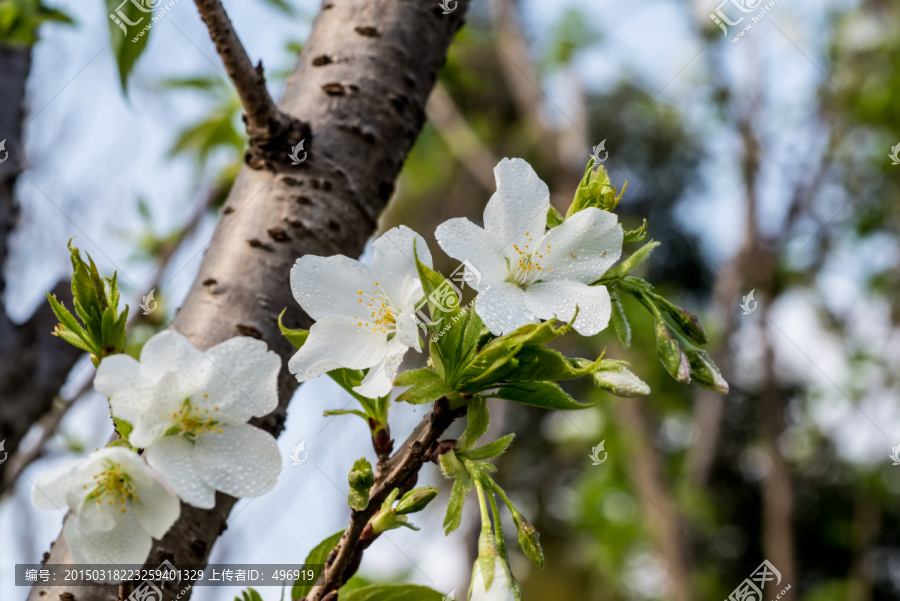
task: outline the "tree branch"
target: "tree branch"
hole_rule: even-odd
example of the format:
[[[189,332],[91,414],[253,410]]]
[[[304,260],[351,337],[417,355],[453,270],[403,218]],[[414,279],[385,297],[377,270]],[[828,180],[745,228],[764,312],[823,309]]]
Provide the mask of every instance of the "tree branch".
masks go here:
[[[336,590],[345,583],[358,569],[364,550],[375,540],[369,528],[369,537],[364,534],[367,524],[380,508],[383,502],[394,488],[400,488],[401,495],[415,486],[419,470],[428,458],[432,446],[457,417],[464,415],[465,411],[450,411],[446,397],[435,402],[429,415],[424,418],[394,456],[385,463],[381,477],[371,489],[369,504],[364,511],[352,511],[350,523],[340,541],[330,554],[318,584],[305,599],[309,601],[319,601],[332,591]]]
[[[452,39],[463,23],[467,2],[461,0],[455,12],[445,16],[436,5],[385,0],[345,0],[335,4],[325,1],[279,106],[288,115],[306,120],[316,134],[305,161],[296,167],[285,161],[267,164],[266,171],[243,166],[221,212],[221,218],[190,291],[173,324],[202,350],[239,335],[258,337],[283,359],[278,381],[279,405],[274,412],[251,423],[277,436],[283,428],[288,403],[298,384],[286,365],[296,349],[279,333],[278,314],[286,307],[285,326],[310,328],[311,320],[301,312],[290,291],[289,272],[296,259],[306,254],[359,256],[375,228],[377,217],[393,193],[394,181],[425,120],[425,105]],[[155,541],[146,563],[155,568],[166,558],[175,565],[205,563],[217,538],[224,530],[235,499],[218,492],[216,507],[208,511],[182,504],[181,517],[161,541]],[[33,587],[29,601],[48,601],[68,592],[79,601],[113,601],[118,594],[114,587]],[[402,459],[400,454],[387,461],[389,478],[408,476],[419,458]],[[52,548],[49,563],[71,562],[61,536]],[[164,600],[171,601],[179,591],[164,590]]]
[[[251,167],[262,168],[267,160],[285,160],[283,150],[289,146],[297,143],[308,135],[308,128],[303,124],[278,108],[267,89],[261,61],[254,67],[220,0],[195,0],[202,19],[207,26],[211,38],[237,92],[245,112],[245,121],[250,143],[247,159]]]

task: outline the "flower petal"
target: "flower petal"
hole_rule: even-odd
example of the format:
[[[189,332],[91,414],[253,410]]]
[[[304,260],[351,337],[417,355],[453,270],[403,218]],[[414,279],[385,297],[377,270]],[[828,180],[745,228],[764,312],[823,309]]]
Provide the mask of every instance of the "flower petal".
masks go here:
[[[132,501],[131,506],[144,530],[156,539],[161,539],[177,520],[180,514],[181,504],[178,497],[150,474],[147,466],[138,476],[133,471],[128,473],[135,479],[138,501]]]
[[[598,333],[608,325],[611,313],[611,303],[609,294],[605,286],[589,286],[580,282],[568,281],[542,282],[529,286],[525,293],[525,304],[536,316],[542,319],[556,318],[569,323],[575,314],[576,304],[578,308],[578,316],[574,324],[574,329],[583,336],[591,336]]]
[[[177,422],[177,414],[181,411],[184,399],[192,394],[194,390],[187,390],[180,373],[170,372],[162,376],[155,384],[150,402],[145,404],[142,408],[137,419],[129,420],[134,428],[129,436],[129,442],[140,449],[148,446],[154,441],[163,436],[168,429]],[[120,417],[120,403],[118,398],[112,402],[113,414]],[[207,367],[211,366],[210,361],[203,357]]]
[[[399,341],[404,347],[413,348],[418,352],[421,352],[421,344],[414,302],[411,301],[404,307],[402,312],[396,319],[396,335],[395,340]]]
[[[384,359],[387,347],[387,335],[379,332],[373,332],[365,326],[359,326],[351,318],[340,315],[329,315],[318,321],[311,327],[309,336],[305,344],[289,361],[289,370],[301,382],[314,378],[328,371],[342,367],[353,369],[362,369],[374,366]]]
[[[215,506],[215,490],[203,481],[196,469],[193,455],[194,445],[182,436],[175,435],[162,437],[146,448],[144,456],[148,464],[153,468],[184,502],[197,507],[208,509]]]
[[[209,362],[204,355],[190,340],[180,333],[173,330],[165,330],[150,338],[142,348],[140,360],[140,372],[142,377],[154,382],[158,380],[166,374],[174,372],[179,374],[179,381],[183,395],[187,396],[204,380],[210,367]]]
[[[374,253],[372,261],[372,271],[380,289],[385,291],[395,306],[402,307],[411,300],[418,301],[422,295],[415,258],[416,252],[421,263],[429,268],[433,266],[431,253],[423,237],[408,227],[402,225],[391,229],[373,243]],[[419,298],[410,298],[417,293]]]
[[[355,392],[369,398],[378,398],[389,394],[393,388],[393,382],[396,377],[399,367],[408,348],[395,338],[388,343],[387,355],[383,361],[371,368],[359,386],[352,388]]]
[[[247,424],[222,428],[222,432],[206,432],[198,436],[194,449],[194,464],[203,481],[209,486],[236,497],[252,497],[257,495],[276,478],[281,469],[282,461],[275,439],[271,434]]]
[[[152,402],[154,393],[154,386],[153,382],[141,376],[140,365],[135,359],[124,354],[118,354],[103,359],[95,375],[94,384],[96,390],[109,398],[115,416],[133,423],[138,420],[144,409]]]
[[[538,322],[533,312],[525,303],[525,292],[516,285],[504,282],[494,284],[482,291],[475,301],[475,310],[492,333],[498,336],[508,333],[525,324]]]
[[[439,244],[447,255],[461,261],[469,261],[479,272],[474,282],[469,282],[475,290],[480,290],[489,283],[505,281],[508,275],[507,262],[500,253],[495,241],[488,235],[486,231],[465,218],[455,218],[440,224],[435,231],[435,236]]]
[[[621,256],[623,240],[623,229],[617,222],[617,215],[591,207],[574,214],[563,223],[552,229],[543,237],[540,246],[543,256],[540,260],[543,270],[542,281],[552,281],[569,280],[590,284],[600,278]],[[545,254],[544,250],[552,251]]]
[[[273,411],[278,406],[277,379],[281,366],[281,360],[277,354],[269,350],[265,342],[249,337],[234,337],[207,350],[207,356],[214,366],[206,386],[202,392],[210,396],[195,395],[193,399],[199,405],[215,405],[221,409],[216,419],[230,419],[235,423],[244,423],[252,416],[263,416]]]
[[[133,511],[126,511],[117,521],[114,527],[108,530],[100,531],[91,528],[91,523],[74,513],[67,519],[64,529],[65,541],[76,564],[143,564],[148,556],[152,543],[151,536],[144,530]]]
[[[485,230],[503,255],[512,260],[518,260],[518,254],[514,246],[523,250],[528,238],[540,239],[546,228],[547,213],[550,205],[549,189],[527,162],[519,158],[510,159],[504,158],[494,169],[497,191],[493,194],[484,211]]]
[[[62,510],[68,506],[67,498],[67,492],[74,482],[77,470],[85,464],[84,459],[67,462],[63,465],[44,473],[35,481],[32,497],[34,505],[40,509],[49,510],[57,509]]]
[[[318,321],[329,315],[340,315],[349,316],[358,315],[360,302],[367,302],[375,289],[375,281],[371,268],[357,261],[342,255],[323,257],[312,255],[306,255],[297,260],[291,271],[290,278],[291,287],[294,297],[304,310],[312,319]]]

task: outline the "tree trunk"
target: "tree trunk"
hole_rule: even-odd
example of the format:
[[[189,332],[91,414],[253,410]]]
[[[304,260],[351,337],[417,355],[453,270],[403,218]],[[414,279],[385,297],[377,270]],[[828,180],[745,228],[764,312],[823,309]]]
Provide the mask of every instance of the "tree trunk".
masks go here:
[[[47,303],[42,303],[26,323],[17,326],[7,315],[4,299],[6,280],[5,264],[9,253],[8,237],[16,226],[19,210],[15,197],[15,184],[24,166],[22,125],[25,111],[26,82],[30,71],[32,47],[28,46],[11,46],[0,44],[0,141],[4,141],[5,150],[0,151],[0,209],[0,400],[0,441],[4,441],[4,450],[0,454],[0,496],[13,481],[9,472],[15,463],[3,460],[13,456],[32,424],[48,411],[71,368],[83,352],[49,335],[57,321]],[[62,301],[71,307],[71,296],[68,285],[61,282],[53,290]]]
[[[279,378],[279,408],[254,424],[276,435],[282,431],[287,404],[298,385],[286,366],[295,349],[280,335],[276,319],[285,306],[287,327],[312,325],[293,299],[289,284],[289,269],[303,254],[359,256],[376,227],[378,215],[392,195],[395,180],[425,120],[424,108],[454,34],[462,26],[467,2],[448,16],[435,4],[394,0],[325,0],[279,107],[288,114],[309,124],[312,135],[306,142],[307,160],[293,167],[284,149],[284,161],[256,171],[245,163],[228,198],[197,277],[173,325],[203,350],[234,336],[247,335],[263,339],[284,361]],[[215,540],[224,530],[234,499],[218,492],[216,508],[206,511],[182,504],[182,515],[162,541],[156,541],[146,563],[155,568],[164,558],[176,565],[206,562]],[[71,593],[77,601],[112,601],[118,595],[115,587],[33,587],[28,601],[56,601],[62,593]],[[48,563],[61,563],[67,559],[64,541],[58,538]],[[179,592],[167,590],[167,601]]]

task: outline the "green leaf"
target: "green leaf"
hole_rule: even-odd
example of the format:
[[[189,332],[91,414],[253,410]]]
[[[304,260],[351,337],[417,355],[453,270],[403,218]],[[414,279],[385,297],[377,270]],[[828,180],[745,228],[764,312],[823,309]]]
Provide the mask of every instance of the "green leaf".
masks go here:
[[[322,540],[316,547],[315,546],[305,559],[304,564],[325,564],[329,554],[334,547],[338,544],[344,533],[344,529]],[[313,589],[313,584],[304,582],[301,578],[294,582],[292,589],[291,598],[295,600],[300,599],[307,595]]]
[[[295,348],[300,349],[305,343],[309,335],[309,330],[299,329],[292,329],[285,327],[282,320],[286,309],[285,307],[278,318],[278,325],[282,334]]]
[[[117,417],[113,417],[117,432],[121,435],[123,439],[128,439],[133,429],[133,425],[126,420]]]
[[[632,254],[626,259],[606,272],[601,278],[591,285],[601,284],[614,281],[628,275],[628,273],[637,267],[648,258],[652,251],[662,243],[651,240]]]
[[[445,536],[457,529],[461,523],[464,504],[466,496],[474,487],[474,481],[465,469],[461,469],[458,476],[455,480],[449,497],[446,515],[443,525],[445,530]]]
[[[595,406],[599,400],[588,404],[579,403],[566,393],[557,385],[551,382],[518,382],[513,384],[504,384],[495,392],[491,396],[524,404],[547,409],[568,410],[579,410]]]
[[[620,341],[625,348],[629,348],[631,343],[631,328],[623,308],[620,300],[615,293],[611,295],[611,303],[612,307],[611,316],[615,330]]]
[[[437,322],[439,328],[448,324],[444,321],[450,319],[459,313],[460,309],[459,305],[460,301],[453,286],[439,273],[420,262],[414,245],[415,257],[418,273],[429,308],[431,316],[433,322]]]
[[[128,440],[124,439],[119,439],[109,442],[104,448],[117,447],[126,447],[130,449],[138,450],[131,446]]]
[[[500,438],[493,442],[478,448],[469,450],[460,454],[466,458],[475,461],[481,461],[493,458],[502,454],[509,446],[515,437],[514,433],[510,434]]]
[[[459,438],[456,447],[463,450],[473,446],[481,436],[487,432],[490,421],[490,413],[486,401],[483,397],[477,395],[468,401],[467,416],[467,428]]]
[[[293,6],[284,0],[263,0],[264,3],[280,11],[289,16],[294,16],[295,12]]]
[[[543,347],[534,347],[530,346],[522,349],[517,353],[516,358],[518,365],[504,376],[504,381],[554,381],[572,379],[588,375],[597,369],[602,357],[594,361],[578,358],[566,358],[557,351]]]
[[[420,404],[432,402],[454,392],[453,388],[443,381],[435,370],[428,368],[406,371],[395,380],[395,386],[413,386],[401,394],[396,400],[413,404]]]
[[[54,334],[62,338],[71,344],[81,349],[95,354],[99,356],[102,350],[97,347],[87,332],[85,332],[76,319],[56,298],[56,297],[48,292],[47,295],[48,300],[54,313],[61,323],[57,325]]]
[[[388,585],[372,585],[353,590],[340,596],[340,601],[443,601],[444,595],[427,587],[415,585],[401,584],[392,584]]]
[[[639,242],[644,240],[646,236],[647,232],[647,228],[648,224],[645,217],[642,224],[638,229],[634,230],[625,230],[623,243],[632,242]]]
[[[153,13],[140,10],[135,2],[123,2],[119,0],[106,0],[106,6],[110,16],[108,21],[112,48],[118,68],[120,81],[123,93],[127,93],[127,82],[134,66],[146,47],[151,31],[148,27],[151,23]],[[139,36],[140,32],[144,31],[143,35]]]
[[[556,208],[551,205],[548,210],[547,217],[547,228],[551,229],[563,223],[565,219],[564,217]]]

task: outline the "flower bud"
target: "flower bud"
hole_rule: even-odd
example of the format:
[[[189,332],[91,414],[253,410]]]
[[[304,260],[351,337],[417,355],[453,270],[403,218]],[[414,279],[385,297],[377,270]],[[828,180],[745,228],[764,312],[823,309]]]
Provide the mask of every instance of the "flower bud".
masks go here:
[[[691,373],[696,383],[700,386],[721,394],[727,394],[729,391],[729,386],[718,368],[706,352],[702,350],[696,351],[687,351],[686,353],[689,361]]]
[[[407,492],[401,499],[396,508],[398,515],[402,515],[422,511],[438,494],[438,489],[433,487],[420,487]]]
[[[518,511],[513,511],[513,519],[518,531],[518,541],[520,546],[525,553],[534,564],[541,569],[544,567],[545,559],[539,539],[539,534],[531,523]]]
[[[616,396],[629,398],[649,395],[651,391],[649,386],[629,370],[623,366],[618,366],[613,369],[606,369],[595,372],[593,375],[595,385],[602,389],[607,391]]]
[[[358,511],[364,510],[368,506],[369,498],[369,491],[374,484],[375,480],[371,465],[364,457],[355,462],[353,468],[348,476],[348,481],[350,488],[348,499],[348,503],[351,508]]]
[[[386,531],[397,527],[398,516],[395,509],[382,509],[377,512],[370,522],[373,530],[373,534],[378,535]]]
[[[684,353],[680,344],[671,333],[664,321],[658,320],[656,323],[656,330],[657,352],[659,358],[670,375],[677,381],[685,384],[690,383],[690,367],[687,357]]]
[[[672,303],[660,295],[652,294],[653,301],[670,316],[684,335],[694,343],[702,346],[708,343],[707,336],[700,320],[697,315],[690,311]]]

